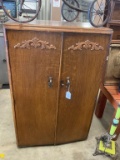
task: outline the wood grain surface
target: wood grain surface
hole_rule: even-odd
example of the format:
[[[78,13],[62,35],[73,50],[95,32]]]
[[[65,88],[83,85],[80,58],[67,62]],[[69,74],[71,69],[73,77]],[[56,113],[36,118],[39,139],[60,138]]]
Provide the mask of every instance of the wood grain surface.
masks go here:
[[[8,51],[8,64],[10,76],[11,93],[13,98],[13,112],[15,121],[17,141],[19,146],[49,145],[66,143],[86,139],[88,135],[93,114],[96,98],[100,83],[103,79],[105,73],[104,69],[106,57],[108,54],[112,30],[105,28],[95,29],[86,23],[81,24],[79,23],[68,23],[45,21],[38,21],[27,24],[21,24],[10,22],[5,25],[6,48]],[[68,90],[66,87],[66,81],[68,76],[70,79],[70,91],[72,96],[70,100],[66,99],[65,95]],[[52,87],[48,86],[49,77],[52,77],[53,83]],[[69,47],[77,45],[78,50],[69,49]],[[61,80],[64,85],[61,85]],[[79,44],[81,49],[79,49]]]
[[[104,27],[98,28],[94,28],[94,27],[89,24],[91,23],[85,22],[84,23],[78,22],[71,22],[73,23],[58,21],[54,21],[40,20],[37,20],[33,21],[29,23],[25,23],[23,24],[12,21],[6,22],[4,25],[4,26],[6,29],[23,30],[34,30],[38,31],[42,30],[40,31],[55,32],[71,32],[76,33],[74,32],[79,33],[89,33],[108,34],[112,34],[113,32],[113,30],[109,28]]]
[[[12,78],[13,91],[15,104],[15,111],[17,124],[18,136],[18,140],[19,146],[32,145],[54,144],[55,129],[56,115],[57,104],[58,88],[58,79],[60,62],[61,46],[61,35],[57,33],[49,33],[47,34],[43,32],[39,32],[14,31],[10,30],[6,32],[9,44],[9,54],[11,70]],[[57,48],[56,50],[42,50],[38,48],[28,49],[22,49],[18,48],[14,49],[14,45],[18,42],[29,39],[34,37],[35,36],[45,41],[49,41],[49,42],[54,44]],[[53,77],[53,87],[50,88],[48,85],[48,81],[49,77]]]
[[[66,77],[70,77],[71,86],[70,87],[70,91],[72,95],[70,100],[66,99],[65,96],[67,90],[65,86],[61,88],[60,93],[58,117],[57,134],[57,138],[56,143],[58,144],[62,143],[69,142],[86,139],[88,134],[91,122],[94,109],[95,106],[94,106],[96,99],[97,94],[101,80],[101,76],[103,71],[103,65],[105,61],[106,54],[108,50],[109,49],[105,46],[108,46],[109,40],[109,36],[106,36],[102,35],[98,37],[98,35],[84,34],[80,34],[82,35],[69,33],[65,34],[64,35],[63,57],[62,65],[61,80],[63,80],[66,84]],[[74,44],[79,41],[84,42],[85,40],[89,40],[93,42],[99,43],[103,48],[103,50],[95,50],[85,49],[72,51],[68,50],[68,47]]]

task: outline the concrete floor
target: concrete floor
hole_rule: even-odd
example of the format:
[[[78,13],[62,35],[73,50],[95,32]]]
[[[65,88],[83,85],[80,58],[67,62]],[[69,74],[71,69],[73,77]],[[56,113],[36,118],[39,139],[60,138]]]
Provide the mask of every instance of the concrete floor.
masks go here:
[[[108,160],[110,159],[104,156],[99,156],[93,157],[92,155],[95,149],[96,145],[95,137],[100,135],[106,132],[107,127],[108,129],[109,124],[112,119],[112,108],[109,103],[108,103],[105,111],[102,120],[98,120],[94,115],[88,138],[86,141],[81,141],[79,142],[62,145],[56,146],[34,147],[26,148],[22,148],[22,149],[17,147],[16,144],[15,134],[13,121],[11,104],[10,91],[9,89],[1,89],[0,92],[0,155],[1,153],[5,154],[4,160],[9,160],[104,160]],[[117,142],[120,148],[120,136]]]

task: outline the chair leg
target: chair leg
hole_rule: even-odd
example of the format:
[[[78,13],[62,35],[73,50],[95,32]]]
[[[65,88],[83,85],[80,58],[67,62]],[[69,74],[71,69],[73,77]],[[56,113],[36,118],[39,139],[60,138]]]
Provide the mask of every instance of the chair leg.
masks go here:
[[[118,127],[116,131],[116,135],[117,135],[115,139],[116,141],[120,133],[120,124],[119,122]]]
[[[98,118],[102,118],[103,113],[106,105],[107,98],[106,97],[100,89],[100,91],[98,99],[96,106],[95,114],[97,117]]]
[[[120,133],[120,121],[118,125],[118,126],[115,132],[116,136],[113,140],[117,141],[115,140],[117,140]],[[115,117],[116,111],[114,112],[114,116],[113,119]],[[110,127],[109,130],[110,132]],[[113,121],[113,120],[112,119],[112,121]],[[111,125],[112,125],[112,124],[111,123]]]

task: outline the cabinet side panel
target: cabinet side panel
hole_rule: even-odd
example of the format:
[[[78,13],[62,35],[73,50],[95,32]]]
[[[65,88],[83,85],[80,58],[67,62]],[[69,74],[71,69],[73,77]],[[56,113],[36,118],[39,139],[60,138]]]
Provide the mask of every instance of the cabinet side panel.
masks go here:
[[[97,94],[102,77],[103,71],[103,67],[105,62],[105,58],[108,52],[110,37],[110,35],[84,34],[78,34],[66,33],[64,36],[63,57],[61,81],[62,79],[66,85],[66,78],[69,77],[70,79],[70,86],[69,90],[71,93],[71,99],[67,99],[66,97],[66,93],[68,90],[65,86],[61,86],[60,95],[59,107],[58,116],[57,137],[57,141],[56,142],[57,144],[75,141],[82,140],[86,139],[86,138],[88,134],[91,123],[93,113]]]
[[[9,82],[10,90],[12,105],[12,110],[13,114],[14,124],[16,135],[16,140],[18,145],[18,141],[17,126],[16,121],[15,106],[14,101],[13,88],[12,83],[13,85],[12,80],[11,70],[10,67],[11,69],[10,64],[9,57],[8,48],[9,46],[8,45],[7,32],[5,28],[4,29],[4,37],[6,49],[6,56],[7,64],[8,74]]]
[[[7,30],[7,34],[9,46],[9,57],[10,61],[13,91],[14,98],[15,102],[15,108],[17,128],[18,138],[18,145],[21,146],[44,145],[50,144],[54,144],[55,129],[56,121],[56,114],[58,90],[58,80],[60,60],[61,48],[61,34],[59,33],[40,32],[30,31],[23,31]],[[51,76],[53,82],[52,87],[49,87],[48,82]]]

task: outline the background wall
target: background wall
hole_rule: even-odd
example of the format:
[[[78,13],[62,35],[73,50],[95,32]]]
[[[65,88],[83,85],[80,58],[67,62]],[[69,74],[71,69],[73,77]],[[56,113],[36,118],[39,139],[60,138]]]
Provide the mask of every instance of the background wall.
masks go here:
[[[60,0],[60,7],[53,7],[53,0],[42,0],[42,6],[40,12],[38,16],[38,19],[43,20],[51,20],[60,21],[61,19],[61,10],[62,0]]]
[[[61,19],[61,10],[62,0],[57,0],[60,1],[60,7],[54,7],[53,5],[53,1],[55,0],[52,0],[51,3],[51,20],[60,21]]]
[[[39,15],[38,14],[38,19],[43,20],[50,20],[51,18],[51,1],[53,0],[42,0],[42,5]]]
[[[39,15],[38,14],[38,19],[43,20],[52,20],[59,21],[63,20],[62,16],[61,15],[61,7],[63,2],[61,1],[63,0],[57,0],[60,1],[60,7],[54,7],[53,5],[53,1],[56,1],[54,0],[42,0],[42,5]],[[93,2],[93,0],[77,0],[80,5],[80,8],[86,10],[88,10],[90,6],[91,2]],[[88,15],[89,14],[80,12],[78,18],[75,20],[78,22],[86,22],[90,21],[88,19]],[[97,21],[98,21],[97,17],[96,20]],[[100,1],[102,0],[97,0]],[[97,6],[96,7],[97,9]]]

